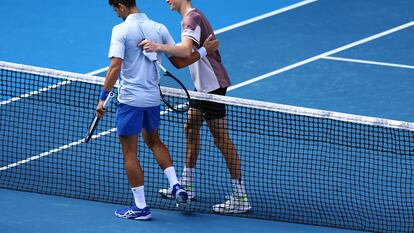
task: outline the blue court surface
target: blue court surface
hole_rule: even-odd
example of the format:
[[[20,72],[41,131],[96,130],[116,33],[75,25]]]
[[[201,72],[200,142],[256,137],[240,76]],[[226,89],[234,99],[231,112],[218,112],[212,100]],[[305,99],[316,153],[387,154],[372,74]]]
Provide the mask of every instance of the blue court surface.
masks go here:
[[[189,233],[196,232],[201,233],[218,232],[239,233],[256,232],[317,233],[351,233],[356,231],[307,225],[233,217],[195,213],[187,214],[174,211],[168,211],[152,209],[153,218],[149,221],[144,222],[120,219],[113,215],[114,210],[121,206],[117,205],[51,196],[0,189],[0,195],[1,199],[0,203],[3,212],[0,218],[0,226],[1,232],[30,233],[40,233],[59,232],[64,233],[75,232],[134,233],[138,232],[143,233]]]
[[[410,122],[414,122],[414,45],[414,0],[305,0],[281,0],[277,1],[259,0],[253,2],[232,0],[220,1],[216,0],[202,1],[193,0],[193,4],[209,17],[219,39],[222,58],[233,83],[227,95],[231,96],[297,106]],[[58,2],[47,0],[40,2],[25,0],[3,2],[0,11],[0,20],[2,24],[2,34],[0,38],[0,61],[5,61],[81,73],[86,73],[105,76],[105,68],[109,63],[107,55],[112,27],[120,21],[106,1],[63,0]],[[351,230],[206,214],[191,214],[153,209],[153,220],[148,222],[127,221],[114,217],[113,212],[118,205],[0,189],[0,232],[167,232],[175,233],[194,232],[286,232],[290,233],[307,232],[356,232]],[[178,14],[170,11],[165,1],[137,0],[138,5],[149,17],[166,25],[177,42],[180,41],[180,18]],[[175,70],[167,64],[170,69],[184,79],[187,86],[193,89],[187,69]]]

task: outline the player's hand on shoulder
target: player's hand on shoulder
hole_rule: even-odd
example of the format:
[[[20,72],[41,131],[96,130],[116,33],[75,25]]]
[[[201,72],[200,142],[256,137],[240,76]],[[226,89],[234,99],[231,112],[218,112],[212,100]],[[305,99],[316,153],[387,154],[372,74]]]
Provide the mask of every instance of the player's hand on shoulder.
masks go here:
[[[213,53],[218,50],[219,42],[217,39],[213,39],[213,35],[211,33],[208,38],[204,41],[203,46],[206,50],[208,55]]]

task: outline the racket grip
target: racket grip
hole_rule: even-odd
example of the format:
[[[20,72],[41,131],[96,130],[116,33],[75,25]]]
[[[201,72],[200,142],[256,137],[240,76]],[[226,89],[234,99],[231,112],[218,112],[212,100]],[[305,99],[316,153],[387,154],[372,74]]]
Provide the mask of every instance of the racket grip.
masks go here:
[[[111,91],[108,95],[108,96],[104,103],[103,108],[106,109],[107,109],[107,108],[109,105],[111,101],[114,96],[114,93],[112,92]]]
[[[157,60],[158,61],[154,61],[163,72],[168,73],[167,69],[161,64],[161,62]]]

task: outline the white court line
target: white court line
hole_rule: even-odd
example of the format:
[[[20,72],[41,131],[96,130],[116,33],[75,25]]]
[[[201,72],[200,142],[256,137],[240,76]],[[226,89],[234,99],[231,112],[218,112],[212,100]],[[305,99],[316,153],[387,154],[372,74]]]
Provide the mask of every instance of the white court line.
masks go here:
[[[271,12],[252,18],[235,24],[219,29],[214,31],[215,34],[218,34],[226,32],[253,23],[276,15],[301,7],[314,2],[319,1],[317,0],[307,0],[300,2]]]
[[[103,72],[106,72],[108,68],[109,67],[105,67],[88,73],[85,75],[89,75],[93,76]]]
[[[0,168],[0,171],[3,171],[20,165],[36,160],[54,153],[56,153],[72,147],[78,145],[82,143],[84,143],[84,139],[81,139],[77,141],[71,143],[48,151],[32,157],[16,162]],[[109,130],[93,136],[92,138],[98,138],[116,131],[116,128],[114,128]]]
[[[293,64],[268,73],[251,79],[232,86],[228,88],[229,91],[245,86],[264,79],[274,76],[281,73],[304,65],[331,55],[348,49],[368,42],[382,37],[410,27],[414,25],[414,21],[410,22],[374,35],[357,41],[343,46],[338,48],[321,54]]]
[[[11,168],[16,167],[23,164],[36,160],[37,160],[43,157],[48,156],[54,153],[56,153],[80,144],[84,143],[84,138],[79,140],[71,143],[48,151],[35,156],[30,157],[26,159],[8,165],[0,168],[0,171],[4,171]],[[108,134],[116,132],[116,128],[115,127],[108,130],[102,132],[96,135],[92,135],[92,139],[95,139],[108,135]],[[167,114],[173,110],[167,109],[161,112],[161,116]]]
[[[356,59],[343,58],[341,57],[328,56],[321,59],[324,59],[331,60],[349,62],[354,63],[358,63],[375,65],[384,66],[401,68],[410,69],[414,69],[414,66],[398,64],[393,63],[389,63],[373,61]]]
[[[324,53],[310,58],[294,64],[274,71],[269,73],[249,80],[230,87],[228,91],[233,90],[264,79],[275,75],[309,63],[314,61],[331,55],[345,50],[368,42],[390,34],[404,29],[410,27],[414,25],[414,21],[410,22],[402,25],[363,39],[338,48]],[[71,147],[79,144],[83,142],[83,139],[80,140],[67,145],[62,146],[57,149],[42,153],[42,154],[35,156],[29,158],[7,166],[0,168],[0,171],[9,169],[9,168],[17,166],[40,158],[51,154]],[[101,133],[102,134],[107,134],[112,132],[114,129],[113,127],[112,129]],[[95,135],[96,138],[102,135]]]
[[[280,9],[246,20],[217,30],[216,29],[215,34],[219,34],[227,31],[232,30],[263,19],[291,10],[295,9],[302,6],[318,1],[319,0],[306,0]],[[66,149],[79,144],[83,142],[83,139],[80,140],[72,143],[58,148],[59,149],[54,149],[36,156],[31,157],[25,160],[20,161],[1,168],[0,167],[0,171],[6,170],[13,167],[47,156],[53,153],[58,152],[64,149]],[[95,75],[105,71],[109,68],[105,67],[88,73],[88,75]],[[113,132],[114,128],[92,137],[97,138],[102,137],[105,132]],[[22,98],[26,98],[29,96],[24,95],[13,101],[16,101]],[[43,88],[48,90],[53,89],[55,85],[49,87]],[[160,114],[164,114],[167,112],[165,111]],[[33,92],[33,94],[39,94],[34,92]],[[66,81],[70,83],[72,81]],[[64,85],[66,84],[61,84]]]
[[[24,94],[18,97],[14,97],[8,100],[0,102],[0,106],[4,105],[17,101],[21,99],[30,97],[31,96],[36,95],[43,92],[46,92],[53,89],[66,85],[72,82],[73,81],[67,80],[66,81],[60,82],[56,84],[33,91],[29,93]]]
[[[306,0],[271,12],[249,19],[232,25],[214,31],[216,35],[225,32],[256,22],[272,16],[286,12],[317,1],[319,0]],[[0,106],[14,102],[19,100],[23,98],[27,98],[34,95],[65,85],[70,84],[71,81],[66,82],[68,83],[63,82],[34,91],[27,94],[21,95],[22,96],[12,98],[12,99],[0,102]],[[107,71],[108,66],[88,73],[85,75],[95,75]]]
[[[13,102],[18,101],[25,98],[28,98],[34,95],[41,94],[39,93],[50,91],[50,90],[58,88],[62,86],[70,84],[73,81],[69,80],[65,80],[67,81],[63,81],[56,84],[41,88],[37,90],[24,94],[20,96],[11,98],[11,99],[0,102],[0,106],[12,103]],[[104,71],[106,70],[104,69],[98,69],[100,70],[93,71],[86,74],[87,75],[91,75],[89,76],[95,75]]]
[[[414,25],[414,21],[410,22],[402,25],[388,30],[355,42],[346,45],[330,51],[321,54],[302,61],[286,67],[279,69],[269,73],[246,81],[230,87],[229,91],[239,88],[275,75],[309,63],[322,58],[327,57],[331,55],[345,50],[368,42],[390,34],[404,29],[410,27]],[[83,138],[81,140],[71,143],[41,154],[36,156],[31,157],[25,160],[20,161],[16,163],[0,168],[0,171],[5,170],[40,158],[51,154],[71,147],[79,144],[83,142]],[[96,138],[109,133],[113,132],[114,128],[111,129],[111,130],[100,133],[103,135],[96,135]]]

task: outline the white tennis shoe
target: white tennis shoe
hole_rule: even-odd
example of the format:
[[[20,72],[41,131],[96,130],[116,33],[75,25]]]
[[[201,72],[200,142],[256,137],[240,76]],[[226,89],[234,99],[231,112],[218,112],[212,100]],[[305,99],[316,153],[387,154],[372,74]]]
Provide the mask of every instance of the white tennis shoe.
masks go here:
[[[241,195],[235,193],[229,196],[228,195],[228,200],[223,203],[214,205],[213,207],[213,211],[217,213],[224,214],[232,214],[245,213],[251,210],[251,206],[249,202],[246,194]]]

